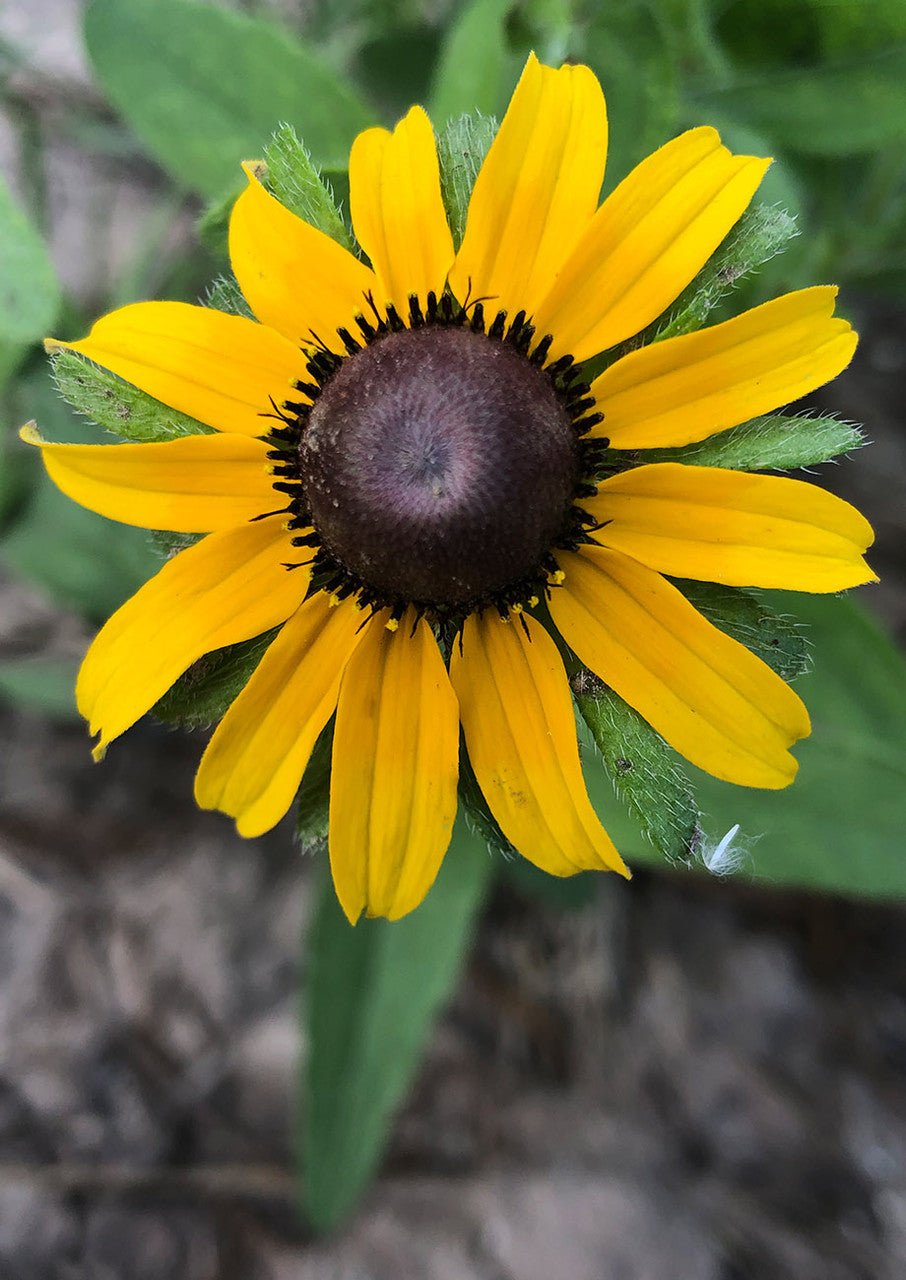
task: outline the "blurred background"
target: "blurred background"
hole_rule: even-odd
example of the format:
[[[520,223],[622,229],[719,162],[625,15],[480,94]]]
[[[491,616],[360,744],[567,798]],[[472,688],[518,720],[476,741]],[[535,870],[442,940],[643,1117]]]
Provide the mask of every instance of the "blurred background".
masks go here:
[[[268,0],[231,6],[172,0],[0,0],[0,1279],[20,1280],[551,1280],[899,1280],[906,1272],[906,677],[899,649],[906,639],[906,6],[903,0],[521,0],[383,0]],[[79,659],[96,628],[160,563],[146,536],[78,509],[49,485],[15,432],[30,417],[52,439],[98,438],[55,392],[39,338],[77,336],[109,308],[153,296],[199,300],[224,268],[224,229],[241,159],[258,154],[278,121],[292,122],[343,198],[345,156],[355,131],[425,101],[436,123],[473,107],[500,116],[530,48],[546,61],[587,60],[607,92],[613,139],[606,188],[681,127],[712,122],[732,149],[776,156],[760,197],[795,214],[801,234],[732,299],[734,310],[798,286],[834,280],[862,339],[853,367],[812,405],[864,424],[872,446],[816,474],[859,506],[876,526],[878,585],[857,594],[861,608],[813,609],[816,668],[808,693],[821,746],[779,809],[726,790],[703,793],[713,838],[697,868],[666,868],[648,851],[632,883],[580,880],[564,893],[514,873],[500,878],[481,917],[470,959],[395,1125],[380,1177],[355,1214],[329,1238],[311,1233],[296,1216],[293,1154],[306,932],[324,851],[300,853],[289,822],[259,841],[241,842],[225,817],[195,811],[190,782],[205,739],[144,721],[96,767],[71,694]],[[741,843],[729,863],[707,868],[714,840],[741,820]]]

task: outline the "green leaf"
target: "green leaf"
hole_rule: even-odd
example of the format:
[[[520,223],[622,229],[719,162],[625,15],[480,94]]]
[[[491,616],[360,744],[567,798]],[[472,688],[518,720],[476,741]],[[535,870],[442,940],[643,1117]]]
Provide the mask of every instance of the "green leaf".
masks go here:
[[[602,84],[607,100],[609,138],[605,187],[609,192],[643,159],[676,131],[679,111],[677,60],[667,40],[662,16],[658,8],[645,3],[611,4],[598,6],[587,33],[586,58]]]
[[[437,127],[466,112],[476,111],[490,116],[506,107],[506,99],[503,84],[507,59],[505,20],[510,7],[510,0],[474,0],[461,8],[445,36],[429,100],[429,114]]]
[[[53,356],[53,377],[62,396],[77,410],[106,429],[128,439],[141,442],[163,441],[192,434],[211,433],[214,429],[165,405],[73,352],[62,349]]]
[[[106,619],[161,566],[145,531],[116,523],[76,505],[43,475],[24,514],[0,545],[0,559],[17,574],[37,584],[62,605],[73,608],[94,621]]]
[[[791,885],[862,896],[906,897],[906,859],[903,854],[906,783],[906,662],[874,622],[852,599],[786,595],[783,602],[812,626],[813,670],[796,685],[812,716],[812,735],[794,749],[801,765],[797,780],[782,792],[762,792],[731,786],[697,774],[696,789],[711,830],[721,833],[739,822],[742,846],[748,850],[745,869],[757,880],[774,885]]]
[[[498,122],[492,117],[485,117],[477,114],[463,116],[448,123],[438,138],[438,153],[442,195],[456,248],[460,246],[465,230],[469,203],[476,176],[496,134]]]
[[[770,71],[758,76],[740,78],[725,87],[700,89],[691,100],[698,114],[706,119],[709,112],[731,116],[766,135],[773,145],[808,154],[842,156],[871,151],[906,139],[906,42],[882,50],[818,66]]]
[[[284,206],[306,222],[322,231],[351,252],[356,253],[355,242],[340,213],[329,185],[325,182],[307,150],[290,125],[282,123],[265,149],[264,157],[267,168],[265,179],[267,187]]]
[[[194,0],[92,0],[85,17],[85,39],[95,72],[107,96],[148,149],[180,185],[214,199],[235,183],[240,161],[255,157],[279,123],[287,121],[297,129],[319,164],[330,167],[345,165],[353,136],[374,121],[370,111],[344,80],[327,67],[323,59],[267,20]]]
[[[903,856],[904,797],[906,793],[906,662],[862,607],[851,599],[772,592],[772,600],[809,625],[811,669],[795,686],[812,715],[812,735],[794,748],[801,767],[795,781],[782,791],[763,791],[724,783],[690,766],[690,773],[707,834],[693,867],[707,866],[721,838],[739,824],[730,864],[736,875],[775,887],[790,886],[857,896],[906,898],[906,860]],[[583,759],[590,799],[627,862],[665,869],[663,859],[642,836],[638,823],[615,805],[599,763],[586,748]]]
[[[38,657],[27,657],[0,659],[0,696],[18,706],[33,710],[55,719],[72,720],[78,718],[75,699],[75,685],[79,664],[75,659]]]
[[[816,465],[861,447],[865,442],[861,431],[857,426],[826,415],[822,416],[773,414],[756,418],[729,430],[685,446],[638,451],[613,451],[607,456],[623,467],[643,463],[677,462],[690,465],[749,470],[788,470]]]
[[[204,246],[219,259],[229,260],[229,225],[235,203],[248,183],[235,183],[226,191],[211,201],[199,218],[196,225],[198,236]]]
[[[310,935],[307,1017],[309,1052],[303,1099],[303,1205],[308,1218],[320,1229],[332,1228],[355,1203],[375,1171],[385,1147],[392,1118],[415,1073],[437,1013],[453,989],[492,868],[484,842],[473,838],[460,818],[455,825],[451,844],[437,879],[421,907],[398,922],[363,919],[352,929],[340,908],[327,874]]]
[[[36,583],[61,603],[97,620],[109,616],[160,564],[152,549],[146,531],[113,523],[75,504],[52,483],[41,465],[37,449],[17,443],[17,455],[34,480],[27,499],[19,508],[16,521],[0,544],[0,558],[19,575]],[[70,439],[80,442],[94,438],[97,429],[80,422],[56,391],[43,356],[39,352],[10,390],[17,405],[27,405],[37,420],[43,435],[50,440]]]
[[[589,672],[582,672],[572,681],[576,703],[606,766],[615,789],[640,822],[655,849],[668,861],[681,861],[695,855],[701,839],[700,816],[690,784],[677,755],[638,713]]]
[[[229,314],[240,315],[251,320],[255,318],[234,277],[230,276],[220,276],[210,286],[207,292],[206,305],[212,308]]]
[[[321,844],[327,841],[329,824],[329,799],[333,738],[333,720],[322,731],[315,744],[304,773],[296,801],[296,836],[302,846]]]
[[[5,348],[25,347],[49,333],[56,319],[61,299],[55,272],[40,236],[14,201],[4,180],[0,174],[0,343]],[[5,364],[10,368],[19,362],[17,356],[7,354]]]
[[[205,655],[190,667],[152,709],[152,715],[165,722],[188,728],[208,727],[222,719],[231,704],[247,683],[274,637],[277,630],[271,630],[259,636]]]

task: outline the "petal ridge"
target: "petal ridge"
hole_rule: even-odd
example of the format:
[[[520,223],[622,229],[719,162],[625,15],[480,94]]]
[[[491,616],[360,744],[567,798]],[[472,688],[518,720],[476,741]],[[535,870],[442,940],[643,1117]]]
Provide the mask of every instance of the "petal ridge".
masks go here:
[[[601,482],[597,496],[584,505],[603,525],[596,535],[597,541],[667,575],[746,586],[825,592],[842,590],[877,578],[861,556],[874,539],[870,524],[852,505],[816,486],[797,479],[664,462],[631,469]]]
[[[441,194],[439,166],[433,128],[424,110],[416,106],[400,121],[392,132],[378,128],[366,130],[355,138],[350,156],[350,210],[356,237],[370,259],[377,278],[377,303],[392,302],[402,316],[408,315],[410,293],[424,300],[429,292],[441,295],[454,257],[453,242]]]
[[[574,710],[563,663],[552,638],[540,623],[526,614],[507,622],[490,611],[466,618],[461,645],[453,645],[449,675],[458,697],[469,758],[486,800],[503,833],[523,856],[554,876],[568,876],[585,869],[614,870],[629,873],[590,805],[580,767]]]
[[[602,547],[585,547],[580,553],[564,552],[558,556],[566,576],[563,586],[551,594],[550,611],[556,626],[579,659],[627,701],[673,746],[691,762],[715,776],[742,785],[775,789],[789,785],[799,767],[787,747],[810,732],[809,716],[799,697],[760,658],[707,621],[671,582],[621,552]]]
[[[431,627],[410,608],[393,633],[383,625],[387,614],[376,615],[347,664],[340,687],[334,738],[330,806],[330,858],[338,898],[352,924],[364,909],[367,915],[398,919],[420,904],[434,880],[450,840],[457,807],[459,720],[457,701]]]

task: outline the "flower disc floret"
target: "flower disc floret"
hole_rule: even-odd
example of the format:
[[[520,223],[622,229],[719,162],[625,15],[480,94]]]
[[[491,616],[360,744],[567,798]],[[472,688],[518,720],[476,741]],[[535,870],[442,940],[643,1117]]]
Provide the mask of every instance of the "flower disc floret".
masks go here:
[[[436,327],[390,333],[345,361],[313,405],[298,447],[300,479],[311,520],[326,550],[373,595],[447,609],[461,607],[503,591],[536,570],[564,527],[577,482],[578,450],[571,419],[545,374],[509,346],[468,329]]]

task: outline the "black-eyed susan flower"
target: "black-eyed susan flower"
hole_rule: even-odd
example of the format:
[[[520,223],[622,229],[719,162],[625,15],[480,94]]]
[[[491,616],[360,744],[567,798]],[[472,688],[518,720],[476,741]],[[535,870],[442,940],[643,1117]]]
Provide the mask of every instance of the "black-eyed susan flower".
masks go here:
[[[433,127],[417,106],[390,132],[374,128],[357,137],[350,156],[350,219],[367,262],[289,212],[267,190],[255,165],[229,224],[232,268],[255,318],[163,301],[128,306],[105,317],[71,349],[214,430],[161,443],[79,446],[40,443],[49,474],[76,501],[127,524],[207,535],[173,557],[103,628],[84,661],[76,692],[100,751],[144,714],[200,655],[280,628],[213,735],[196,776],[198,804],[232,814],[242,835],[263,834],[289,809],[317,738],[334,715],[329,841],[335,887],[347,915],[403,916],[423,899],[445,854],[456,810],[461,728],[473,771],[501,831],[526,858],[558,877],[589,868],[626,870],[586,797],[563,653],[575,655],[692,762],[720,778],[755,787],[783,788],[797,771],[789,746],[810,731],[804,704],[767,665],[704,618],[669,578],[833,592],[873,578],[862,557],[872,532],[857,511],[814,486],[787,478],[673,463],[644,465],[644,449],[697,442],[799,397],[837,375],[850,360],[857,338],[834,313],[834,288],[805,288],[702,331],[651,343],[614,360],[589,382],[582,365],[649,327],[690,282],[744,212],[769,162],[728,152],[710,127],[684,132],[637,167],[599,207],[607,134],[604,98],[592,72],[580,66],[549,69],[531,58],[478,175],[458,252],[444,211]]]

